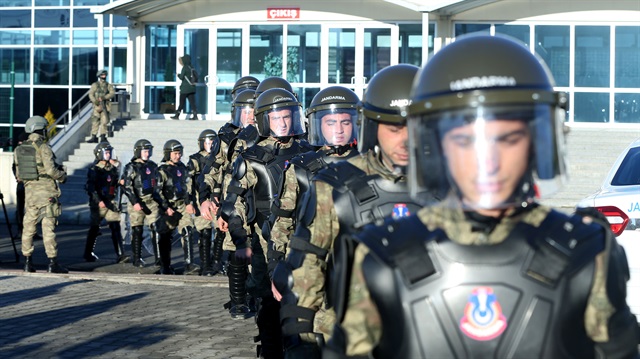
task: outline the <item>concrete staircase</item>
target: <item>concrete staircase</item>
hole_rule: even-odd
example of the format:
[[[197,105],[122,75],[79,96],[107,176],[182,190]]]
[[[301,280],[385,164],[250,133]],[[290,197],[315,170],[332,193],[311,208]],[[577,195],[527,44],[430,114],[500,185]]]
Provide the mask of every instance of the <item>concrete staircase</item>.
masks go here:
[[[213,129],[217,131],[225,122],[219,121],[156,120],[149,119],[145,120],[136,119],[132,120],[118,120],[114,121],[115,129],[114,136],[108,139],[114,149],[115,156],[121,161],[123,166],[130,161],[133,155],[133,145],[138,140],[144,138],[150,141],[154,147],[151,159],[159,164],[162,160],[163,154],[162,148],[165,142],[170,139],[176,139],[182,143],[184,147],[183,163],[192,154],[199,150],[197,139],[199,134],[206,129]],[[73,153],[64,164],[67,168],[68,178],[66,183],[61,186],[62,193],[61,200],[63,207],[63,214],[59,218],[60,224],[89,224],[89,215],[88,198],[85,189],[88,168],[92,165],[95,158],[93,153],[96,143],[86,143],[87,137],[84,142],[79,144]]]
[[[567,137],[568,165],[569,182],[557,193],[551,197],[542,201],[542,203],[551,206],[570,212],[580,200],[598,190],[619,154],[634,140],[640,137],[640,126],[631,128],[619,129],[587,128],[580,128],[572,127]]]

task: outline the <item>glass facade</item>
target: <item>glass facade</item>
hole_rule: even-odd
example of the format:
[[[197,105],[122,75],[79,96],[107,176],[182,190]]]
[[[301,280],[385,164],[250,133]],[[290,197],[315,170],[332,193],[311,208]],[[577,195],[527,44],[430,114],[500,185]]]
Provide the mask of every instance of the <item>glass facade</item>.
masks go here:
[[[13,68],[14,98],[14,137],[21,132],[21,126],[31,115],[44,115],[50,108],[56,118],[71,108],[69,107],[89,90],[91,83],[95,81],[98,69],[99,39],[98,21],[91,11],[92,6],[109,4],[111,0],[0,0],[0,137],[8,135],[10,93],[12,80],[11,72]],[[123,89],[126,81],[126,50],[128,31],[126,18],[121,16],[107,15],[104,18],[104,67],[109,70],[109,81],[115,84],[117,89]]]
[[[571,97],[567,121],[577,123],[600,123],[604,124],[627,123],[640,123],[640,26],[566,25],[545,25],[531,24],[527,25],[493,24],[455,24],[456,36],[472,32],[489,32],[495,34],[506,34],[521,40],[546,62],[555,80],[557,90],[567,92]]]
[[[190,54],[199,76],[197,100],[200,112],[212,111],[214,101],[217,114],[226,114],[230,108],[230,90],[235,80],[244,75],[252,75],[261,80],[269,76],[283,76],[291,82],[301,102],[306,106],[321,88],[334,84],[344,85],[357,91],[363,90],[373,74],[393,63],[409,63],[420,66],[424,63],[422,25],[419,21],[402,23],[363,22],[354,25],[341,22],[310,23],[290,21],[267,23],[221,23],[205,22],[178,24],[169,19],[161,24],[144,24],[145,59],[136,59],[143,74],[139,99],[144,105],[142,112],[149,114],[173,113],[176,105],[177,53]],[[60,115],[88,90],[98,69],[98,62],[103,59],[111,81],[119,89],[125,89],[127,70],[128,21],[125,16],[103,15],[101,28],[90,7],[108,4],[117,0],[0,0],[0,137],[9,122],[8,105],[11,82],[15,83],[14,123],[21,124],[32,114],[43,115],[50,107],[56,117]],[[529,22],[506,23],[453,21],[454,36],[478,32],[507,35],[518,39],[545,60],[556,82],[556,89],[569,93],[570,103],[567,121],[578,123],[624,124],[640,122],[640,26],[596,25]],[[437,29],[435,23],[429,23],[428,53],[432,53]],[[179,32],[185,38],[177,39]]]

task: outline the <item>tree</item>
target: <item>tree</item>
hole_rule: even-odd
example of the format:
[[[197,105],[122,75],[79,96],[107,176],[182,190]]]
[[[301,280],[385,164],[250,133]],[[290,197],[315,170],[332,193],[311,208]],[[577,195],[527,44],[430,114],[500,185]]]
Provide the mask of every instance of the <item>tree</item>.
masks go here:
[[[48,106],[48,110],[44,117],[47,120],[49,124],[47,129],[48,135],[49,139],[50,138],[54,137],[57,132],[57,129],[55,125],[56,120],[57,120],[50,108]]]

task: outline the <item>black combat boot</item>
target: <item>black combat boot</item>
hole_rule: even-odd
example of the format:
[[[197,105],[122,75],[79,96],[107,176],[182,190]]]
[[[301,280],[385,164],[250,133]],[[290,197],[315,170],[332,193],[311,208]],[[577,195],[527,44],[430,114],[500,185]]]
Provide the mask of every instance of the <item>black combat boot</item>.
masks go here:
[[[199,250],[202,269],[201,276],[212,276],[216,274],[212,267],[211,248],[211,238],[212,232],[211,228],[203,229],[199,234]]]
[[[231,301],[225,305],[225,308],[229,309],[230,314],[233,319],[245,319],[251,316],[250,311],[247,305],[246,281],[248,276],[248,270],[246,262],[244,260],[236,259],[235,252],[230,252],[230,263],[228,272],[230,297]]]
[[[183,274],[188,275],[198,275],[200,271],[200,266],[194,263],[194,250],[193,245],[192,227],[185,227],[182,232],[182,243],[184,254],[184,258],[185,266]]]
[[[159,248],[160,234],[155,230],[155,226],[151,225],[153,226],[150,229],[150,239],[152,243],[153,252],[154,256],[154,264],[157,268],[161,266],[161,260]]]
[[[178,111],[176,112],[175,112],[174,116],[170,117],[170,119],[178,120],[179,118],[180,112]]]
[[[97,238],[99,231],[99,225],[92,225],[89,229],[86,240],[83,258],[84,258],[86,262],[94,262],[99,258],[95,255],[94,251]]]
[[[109,225],[112,235],[112,240],[114,248],[118,263],[129,263],[131,259],[130,257],[124,254],[121,231],[120,222],[110,222]]]
[[[173,267],[171,265],[171,246],[172,232],[170,231],[165,233],[159,234],[158,244],[158,248],[160,261],[160,267],[159,274],[168,275],[175,274]]]
[[[50,258],[50,262],[48,268],[48,272],[51,273],[65,274],[69,271],[64,267],[59,264],[56,257],[52,257],[54,258]]]
[[[189,119],[192,120],[199,120],[197,113],[194,111],[191,118]]]
[[[92,134],[90,139],[86,142],[89,143],[98,143],[98,139],[96,135],[94,134]]]
[[[280,304],[271,294],[261,298],[259,311],[256,317],[256,322],[259,334],[258,336],[260,343],[258,347],[258,354],[260,358],[269,358],[279,359],[284,358],[284,352],[279,312],[280,308]]]
[[[223,245],[225,234],[224,232],[217,230],[216,235],[213,241],[213,245],[212,264],[213,269],[216,273],[220,273],[224,275],[226,274],[225,266],[224,266],[222,261],[223,253]]]
[[[30,256],[25,256],[25,260],[24,271],[27,272],[31,273],[35,273],[36,271],[32,263],[32,257]]]
[[[132,262],[134,267],[140,268],[144,267],[144,263],[141,258],[142,245],[143,227],[141,226],[133,226],[132,229],[131,239],[132,255],[133,255]]]
[[[108,142],[108,141],[105,134],[101,134],[103,135],[100,135],[100,142]]]

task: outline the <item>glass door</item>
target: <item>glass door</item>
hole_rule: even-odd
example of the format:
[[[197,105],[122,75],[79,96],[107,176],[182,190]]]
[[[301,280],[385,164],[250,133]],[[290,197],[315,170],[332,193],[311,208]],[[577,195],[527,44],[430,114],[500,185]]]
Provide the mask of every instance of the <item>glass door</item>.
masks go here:
[[[210,50],[210,55],[212,59],[212,66],[215,70],[207,80],[207,85],[212,96],[210,100],[212,111],[212,118],[225,121],[229,120],[232,102],[231,91],[236,81],[244,75],[249,66],[248,57],[249,48],[243,48],[243,44],[248,44],[248,31],[240,27],[226,27],[218,25],[212,25],[212,39],[215,39],[216,46]]]
[[[198,115],[204,119],[209,119],[210,108],[209,107],[209,99],[210,95],[205,81],[209,76],[210,63],[209,48],[210,31],[209,26],[184,24],[177,27],[177,55],[178,59],[185,55],[189,55],[191,59],[191,65],[198,74],[198,81],[196,85],[196,102]],[[176,98],[178,103],[181,79],[176,78],[177,82],[176,87]],[[187,100],[186,108],[183,113],[191,113],[193,110]],[[176,60],[176,73],[181,73],[182,67]]]
[[[366,24],[356,24],[352,26],[337,26],[327,25],[323,43],[324,49],[323,68],[327,85],[340,85],[350,88],[361,97],[370,78],[379,70],[390,65],[397,64],[398,54],[398,29],[396,25],[380,24],[373,26]]]

